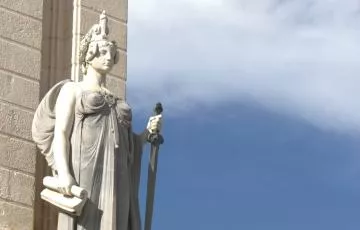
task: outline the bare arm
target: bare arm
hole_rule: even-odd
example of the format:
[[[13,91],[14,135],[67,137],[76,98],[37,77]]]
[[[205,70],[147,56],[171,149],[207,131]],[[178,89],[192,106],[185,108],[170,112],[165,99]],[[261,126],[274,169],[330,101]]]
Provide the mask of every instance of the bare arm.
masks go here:
[[[147,140],[148,136],[150,133],[146,128],[142,133],[136,134],[135,134],[141,141],[141,142],[143,145],[147,143]]]
[[[60,92],[57,99],[55,111],[56,115],[53,146],[54,157],[56,166],[58,172],[59,180],[63,183],[64,187],[68,187],[74,183],[73,179],[70,174],[69,165],[70,133],[73,125],[74,119],[74,114],[76,98],[75,88],[73,83],[68,83],[63,86]]]

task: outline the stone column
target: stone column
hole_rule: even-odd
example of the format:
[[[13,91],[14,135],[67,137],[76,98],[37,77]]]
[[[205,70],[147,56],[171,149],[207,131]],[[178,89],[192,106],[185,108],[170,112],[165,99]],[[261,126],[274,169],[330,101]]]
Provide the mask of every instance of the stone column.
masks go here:
[[[50,88],[58,82],[62,80],[71,78],[71,63],[72,41],[73,13],[73,0],[47,0],[43,2],[43,20],[42,29],[41,60],[40,88],[39,93],[40,96],[37,105]],[[51,175],[50,170],[44,158],[41,154],[37,154],[36,159],[35,186],[34,218],[33,229],[38,230],[43,230],[56,229],[57,221],[57,210],[40,198],[40,193],[43,189],[42,180],[45,175]]]
[[[30,1],[24,0],[0,0],[0,7],[1,22],[0,29],[0,229],[21,229],[25,230],[33,228],[34,185],[35,179],[36,148],[32,141],[31,134],[31,127],[34,111],[39,101],[41,66],[41,56],[43,13],[43,0],[34,0]]]

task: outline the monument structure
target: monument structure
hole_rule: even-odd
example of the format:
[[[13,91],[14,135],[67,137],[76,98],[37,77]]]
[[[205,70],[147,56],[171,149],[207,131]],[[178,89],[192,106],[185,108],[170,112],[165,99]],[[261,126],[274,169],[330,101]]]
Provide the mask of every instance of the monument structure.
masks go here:
[[[119,52],[116,47],[116,43],[108,39],[109,32],[108,19],[104,11],[100,16],[99,23],[92,26],[82,39],[79,48],[79,58],[83,74],[82,80],[77,82],[69,80],[63,80],[52,87],[42,100],[35,113],[32,129],[32,135],[34,140],[44,156],[53,173],[53,185],[43,183],[49,188],[41,193],[43,198],[60,209],[57,229],[64,230],[140,230],[141,226],[138,196],[142,151],[143,145],[147,143],[151,134],[156,135],[161,127],[161,114],[150,117],[146,129],[140,134],[133,133],[132,126],[132,114],[130,106],[122,99],[116,96],[106,88],[106,76],[118,61]]]
[[[63,216],[58,216],[59,208],[42,199],[40,193],[46,189],[43,179],[54,175],[43,155],[39,153],[32,139],[32,122],[38,105],[50,89],[64,89],[63,86],[74,84],[82,80],[81,67],[83,62],[78,60],[81,50],[81,39],[98,19],[103,9],[108,13],[108,26],[111,32],[105,37],[109,41],[115,40],[114,47],[109,43],[109,52],[116,57],[117,64],[105,72],[109,72],[104,79],[109,89],[93,89],[90,83],[87,93],[93,90],[101,92],[88,102],[95,101],[105,95],[109,95],[104,102],[108,104],[115,104],[121,118],[121,112],[130,111],[126,103],[114,103],[115,101],[125,101],[125,96],[127,37],[127,0],[35,0],[31,1],[23,0],[0,0],[0,8],[2,19],[2,23],[0,27],[0,49],[2,54],[0,61],[0,208],[0,229],[19,229],[24,230],[31,229],[42,230],[55,229]],[[65,183],[66,179],[61,179],[61,193],[70,194],[72,189]],[[80,183],[79,187],[86,190],[86,185]],[[60,175],[55,166],[54,176]],[[92,194],[100,194],[87,191],[90,199]],[[154,122],[153,128],[158,126],[160,122]],[[113,137],[114,147],[118,144]],[[135,161],[129,156],[128,161]],[[113,122],[109,127],[115,127]],[[110,221],[107,214],[106,221]],[[124,134],[118,137],[125,138]],[[85,205],[82,211],[87,210]],[[70,82],[64,81],[71,78]],[[120,149],[124,147],[119,145]]]

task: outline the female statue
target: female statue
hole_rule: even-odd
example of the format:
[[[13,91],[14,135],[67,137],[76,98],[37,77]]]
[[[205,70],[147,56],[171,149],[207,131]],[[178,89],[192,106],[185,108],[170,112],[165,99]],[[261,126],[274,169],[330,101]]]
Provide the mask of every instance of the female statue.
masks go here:
[[[49,91],[41,102],[35,114],[33,125],[33,138],[52,169],[59,182],[59,191],[65,195],[70,195],[70,186],[77,185],[88,192],[88,199],[80,216],[76,217],[60,212],[58,219],[58,230],[140,230],[140,219],[138,197],[141,153],[148,134],[160,129],[161,123],[161,116],[150,117],[147,127],[144,132],[139,135],[133,133],[131,123],[132,116],[130,107],[122,100],[114,96],[105,86],[105,78],[107,74],[118,59],[116,44],[108,40],[107,18],[104,13],[100,17],[100,23],[93,26],[81,41],[80,59],[84,76],[82,82],[75,82],[68,80],[60,82]]]

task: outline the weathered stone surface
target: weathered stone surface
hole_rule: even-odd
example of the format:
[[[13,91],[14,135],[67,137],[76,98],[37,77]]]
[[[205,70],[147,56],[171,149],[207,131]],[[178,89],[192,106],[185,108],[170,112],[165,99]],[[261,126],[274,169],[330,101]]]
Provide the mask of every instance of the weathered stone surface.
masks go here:
[[[21,203],[27,205],[32,206],[34,201],[34,190],[35,178],[32,176],[6,169],[0,167],[0,198],[11,200],[15,202]]]
[[[14,44],[0,39],[0,68],[16,72],[17,73],[22,74],[34,79],[39,79],[40,77],[41,55],[39,51],[29,49],[29,48],[18,46],[20,45]]]
[[[106,84],[107,88],[117,96],[121,98],[125,98],[125,87],[126,89],[125,81],[123,80],[109,75],[108,77],[107,75]]]
[[[35,168],[36,154],[37,152],[35,144],[30,143],[16,138],[12,138],[5,135],[0,135],[0,165],[18,169],[19,170],[30,173],[35,173]]]
[[[66,75],[66,78],[71,78],[71,65],[72,47],[72,40],[69,38],[64,40],[62,46],[63,44],[64,50],[64,54],[63,52],[64,58],[63,66],[62,67],[64,71],[64,78]]]
[[[0,198],[8,199],[9,197],[9,186],[10,171],[6,169],[4,169],[0,167]],[[1,217],[1,212],[0,215]]]
[[[0,230],[32,230],[33,224],[33,212],[31,208],[26,208],[18,206],[14,204],[7,203],[2,201],[0,201]]]
[[[31,112],[24,111],[20,109],[3,102],[0,102],[0,131],[19,137],[25,138],[29,140],[32,140],[31,133],[31,128],[33,116],[33,113]]]
[[[127,5],[127,0],[109,0],[105,1],[91,0],[82,0],[82,5],[87,6],[85,7],[91,8],[100,12],[105,9],[107,13],[107,15],[112,16],[123,21],[127,21],[127,10],[128,6]]]
[[[7,101],[30,108],[35,109],[37,106],[39,99],[39,83],[19,77],[13,74],[0,70],[0,98]]]
[[[109,39],[112,40],[116,41],[117,45],[122,49],[126,50],[127,38],[127,28],[126,24],[123,23],[109,18],[108,23],[109,28],[111,32],[109,35]],[[99,14],[100,13],[89,10],[82,8],[81,15],[81,22],[80,33],[82,34],[86,34],[91,27],[95,24],[99,22]]]
[[[127,68],[126,70],[127,64],[127,56],[125,52],[121,51],[119,51],[119,61],[113,68],[110,72],[111,75],[114,75],[124,80],[126,80],[126,74]]]
[[[11,0],[0,0],[0,7],[3,7],[29,15],[35,17],[39,19],[42,19],[43,1],[44,0],[30,0],[32,1],[26,0],[15,0],[17,1]]]
[[[0,9],[0,13],[3,26],[0,27],[0,33],[2,36],[18,42],[23,43],[36,48],[40,49],[41,45],[41,38],[42,24],[41,22],[17,13],[10,12],[1,8]]]
[[[13,200],[13,201],[29,205],[33,205],[34,199],[34,190],[35,180],[34,176],[25,175],[25,174],[19,172],[15,172],[11,171],[10,173],[9,184],[9,199]]]

